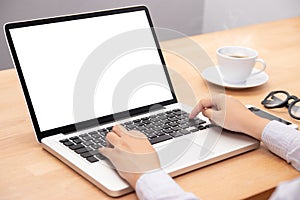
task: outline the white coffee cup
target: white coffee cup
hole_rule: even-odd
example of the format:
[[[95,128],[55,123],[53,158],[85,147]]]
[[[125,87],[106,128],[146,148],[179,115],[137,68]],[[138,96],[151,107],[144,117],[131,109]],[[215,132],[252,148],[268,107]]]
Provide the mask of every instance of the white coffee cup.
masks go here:
[[[225,47],[218,48],[216,52],[218,60],[218,67],[222,77],[223,81],[230,83],[236,84],[243,83],[250,77],[255,76],[264,71],[266,67],[266,63],[263,59],[259,59],[257,51],[246,47],[234,46],[223,46]],[[254,72],[253,73],[253,69],[257,62],[262,63],[262,69],[258,71]]]

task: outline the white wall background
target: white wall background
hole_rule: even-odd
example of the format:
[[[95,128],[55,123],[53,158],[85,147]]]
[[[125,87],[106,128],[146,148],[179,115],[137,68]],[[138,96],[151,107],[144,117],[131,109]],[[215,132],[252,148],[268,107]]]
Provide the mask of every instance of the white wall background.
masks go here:
[[[153,21],[155,26],[173,29],[188,35],[192,35],[243,26],[258,23],[297,16],[300,16],[300,0],[183,0],[93,0],[0,0],[0,25],[3,26],[5,22],[20,20],[45,17],[97,10],[143,4],[149,7]],[[3,30],[0,33],[0,69],[12,68],[13,66],[5,40]],[[161,40],[170,39],[164,36]]]
[[[202,32],[210,32],[238,27],[253,24],[293,17],[300,16],[300,0],[205,0],[204,7],[203,17]]]

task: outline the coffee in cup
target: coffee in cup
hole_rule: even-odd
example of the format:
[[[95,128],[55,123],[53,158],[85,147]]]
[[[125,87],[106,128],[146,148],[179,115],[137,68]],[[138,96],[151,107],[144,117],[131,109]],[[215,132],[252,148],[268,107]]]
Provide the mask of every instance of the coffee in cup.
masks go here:
[[[225,82],[236,84],[244,83],[248,78],[257,75],[265,70],[266,66],[265,60],[257,58],[259,54],[254,50],[246,47],[234,46],[226,46],[217,49],[218,67],[221,74],[222,78]],[[253,72],[254,65],[258,62],[262,64],[262,69],[256,72]]]

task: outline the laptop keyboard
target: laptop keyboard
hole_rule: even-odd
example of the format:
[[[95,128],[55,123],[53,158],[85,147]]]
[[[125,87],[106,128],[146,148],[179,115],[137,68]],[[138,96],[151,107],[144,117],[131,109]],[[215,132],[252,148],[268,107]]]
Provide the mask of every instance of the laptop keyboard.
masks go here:
[[[151,144],[155,144],[164,141],[177,137],[189,134],[196,131],[205,129],[211,126],[204,121],[198,118],[190,119],[188,118],[189,114],[179,109],[175,109],[167,112],[152,115],[131,121],[126,122],[122,124],[127,130],[138,130],[144,133],[147,137]],[[59,141],[64,145],[78,154],[83,158],[87,160],[92,163],[97,161],[107,159],[98,152],[98,148],[106,146],[106,140],[105,138],[108,132],[112,130],[112,127],[107,127],[102,129],[101,129],[65,139]]]

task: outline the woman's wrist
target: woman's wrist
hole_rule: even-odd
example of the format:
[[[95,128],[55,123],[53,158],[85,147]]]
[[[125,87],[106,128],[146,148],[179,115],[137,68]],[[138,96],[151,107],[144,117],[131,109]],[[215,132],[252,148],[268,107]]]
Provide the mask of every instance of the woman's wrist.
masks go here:
[[[134,189],[136,188],[136,184],[138,180],[143,174],[141,173],[130,173],[129,175],[129,173],[125,176],[127,177],[124,177],[131,187]]]
[[[243,122],[239,124],[241,124],[241,132],[245,133],[259,140],[261,140],[261,138],[263,131],[266,126],[270,121],[270,120],[263,118],[259,117],[252,113],[249,113],[249,115],[245,116],[244,115]]]

